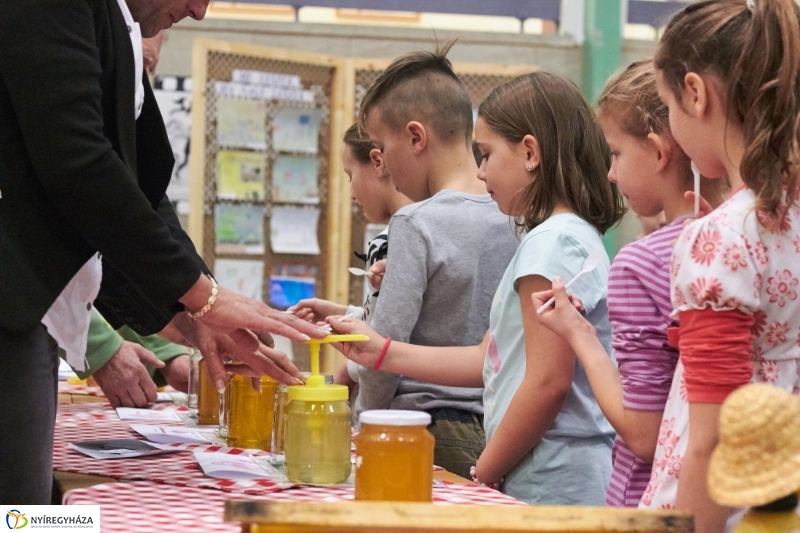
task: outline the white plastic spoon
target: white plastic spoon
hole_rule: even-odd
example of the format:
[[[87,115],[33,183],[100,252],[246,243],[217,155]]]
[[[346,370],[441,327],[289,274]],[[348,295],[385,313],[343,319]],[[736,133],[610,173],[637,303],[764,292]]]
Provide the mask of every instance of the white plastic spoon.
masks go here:
[[[602,259],[604,255],[604,251],[596,250],[589,255],[585,260],[581,271],[576,275],[565,285],[565,289],[567,289],[584,274],[588,273],[595,269]],[[537,310],[537,314],[541,314],[548,307],[553,304],[555,297],[553,297]]]
[[[354,267],[349,267],[348,270],[352,275],[359,276],[365,276],[369,273],[368,272],[362,269]]]
[[[699,170],[692,161],[691,166],[693,176],[694,196],[694,214],[696,218],[699,212],[700,204],[700,178],[701,176]]]

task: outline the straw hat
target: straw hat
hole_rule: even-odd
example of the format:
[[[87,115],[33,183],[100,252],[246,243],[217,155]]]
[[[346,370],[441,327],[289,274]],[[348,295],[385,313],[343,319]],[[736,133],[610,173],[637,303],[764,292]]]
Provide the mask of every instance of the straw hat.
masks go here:
[[[765,504],[786,496],[800,489],[800,400],[784,390],[765,384],[751,384],[734,391],[723,404],[721,409],[719,443],[712,455],[709,470],[708,486],[710,495],[718,504],[730,506],[756,506]]]

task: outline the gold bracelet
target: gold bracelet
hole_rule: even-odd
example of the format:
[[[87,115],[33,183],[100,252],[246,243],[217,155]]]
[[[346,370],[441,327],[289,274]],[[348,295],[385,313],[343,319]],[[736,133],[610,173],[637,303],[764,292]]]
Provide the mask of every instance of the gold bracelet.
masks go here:
[[[217,298],[218,292],[218,285],[214,278],[209,275],[206,276],[211,280],[212,287],[211,294],[206,305],[202,309],[195,313],[192,313],[187,310],[187,313],[190,318],[194,320],[198,319],[205,315],[211,309]]]

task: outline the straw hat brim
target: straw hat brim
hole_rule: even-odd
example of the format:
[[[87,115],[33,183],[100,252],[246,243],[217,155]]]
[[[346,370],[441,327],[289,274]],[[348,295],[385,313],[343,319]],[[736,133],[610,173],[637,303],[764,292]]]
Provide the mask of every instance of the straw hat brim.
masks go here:
[[[764,505],[786,496],[800,489],[800,451],[796,451],[792,454],[776,453],[767,455],[763,450],[752,450],[763,457],[750,465],[740,463],[741,457],[748,454],[720,446],[713,452],[709,469],[708,487],[711,498],[719,504],[734,507]]]
[[[708,481],[709,495],[719,504],[730,506],[757,506],[769,503],[797,491],[800,486],[800,401],[787,391],[765,384],[750,384],[732,393],[724,403],[720,411],[720,441],[713,453],[709,466]]]

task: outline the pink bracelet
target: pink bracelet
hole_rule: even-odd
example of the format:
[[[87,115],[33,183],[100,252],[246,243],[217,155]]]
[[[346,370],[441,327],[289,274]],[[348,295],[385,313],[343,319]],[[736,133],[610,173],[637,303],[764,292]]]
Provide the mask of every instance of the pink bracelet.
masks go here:
[[[374,370],[378,370],[382,363],[388,351],[389,346],[391,342],[391,337],[387,337],[378,358],[375,363],[373,367]]]

